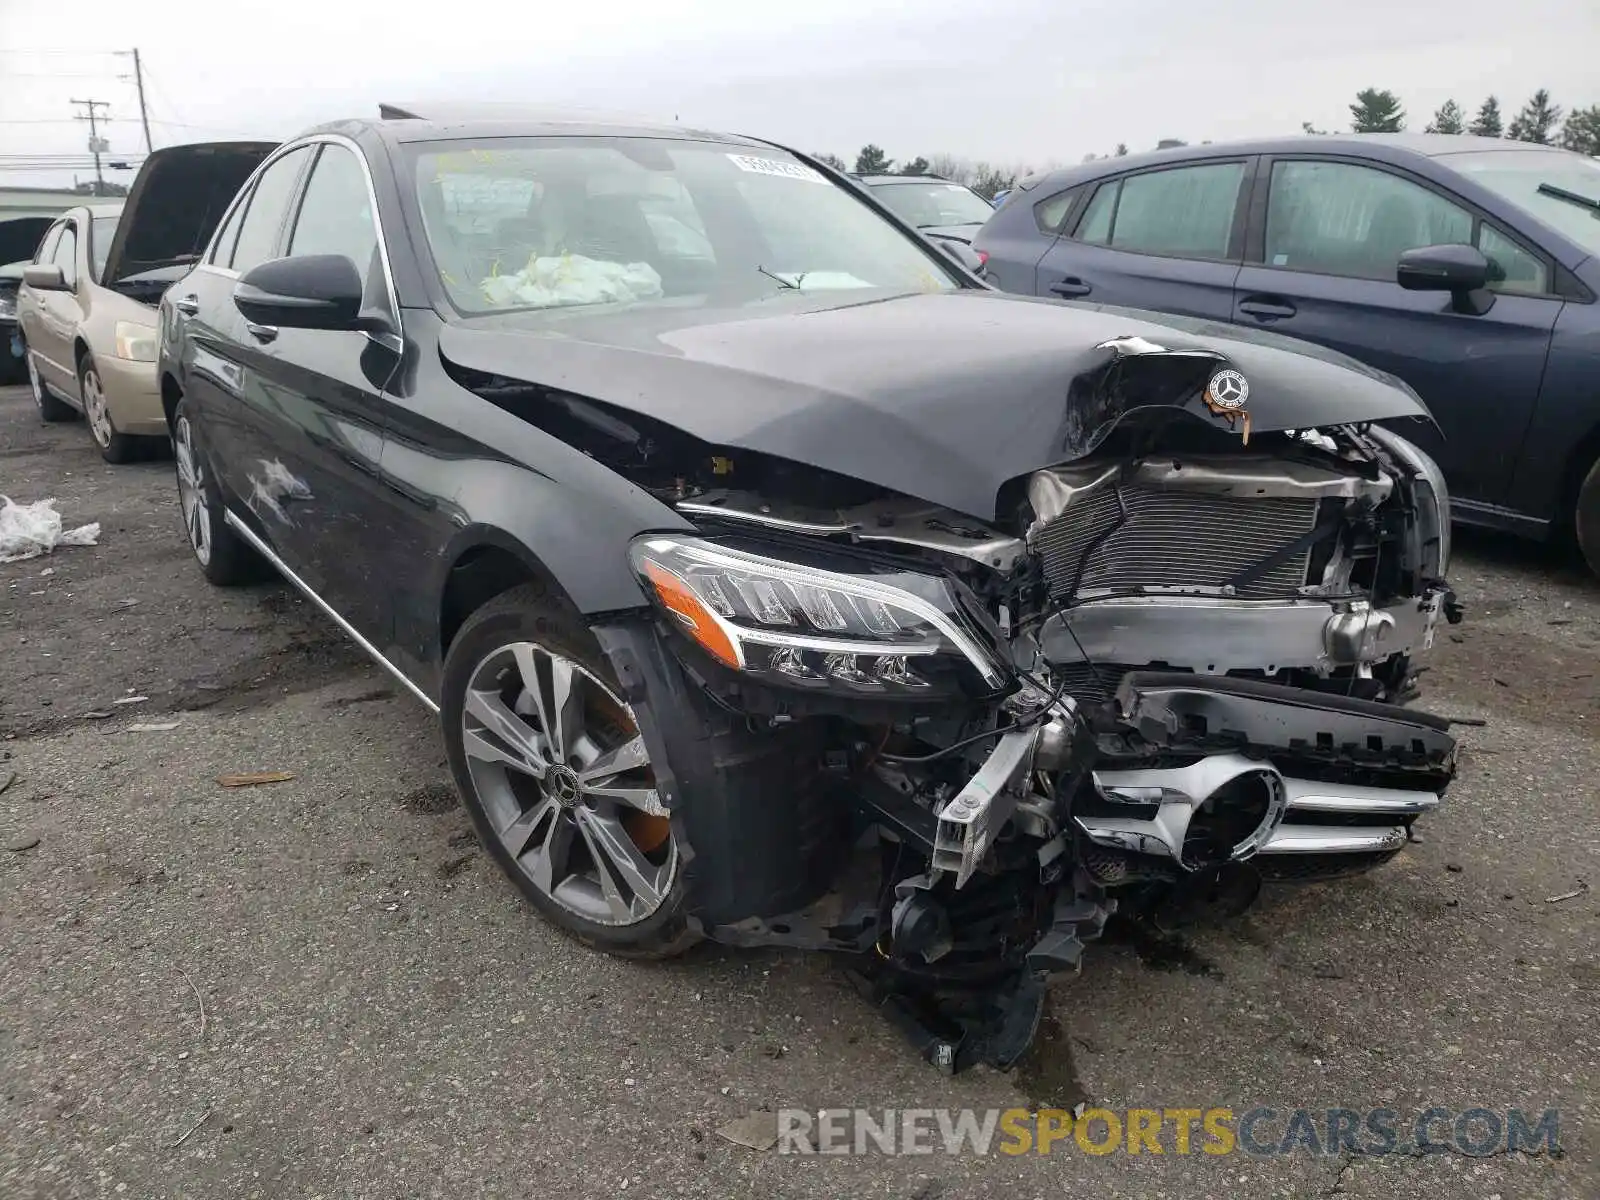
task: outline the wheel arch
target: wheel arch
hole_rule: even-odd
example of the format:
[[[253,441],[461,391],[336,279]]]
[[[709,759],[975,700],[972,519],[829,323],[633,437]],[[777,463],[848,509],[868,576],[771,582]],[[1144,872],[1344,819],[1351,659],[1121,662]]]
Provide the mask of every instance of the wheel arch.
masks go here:
[[[1597,421],[1577,442],[1564,463],[1558,495],[1558,508],[1553,525],[1559,536],[1571,536],[1580,489],[1588,473],[1600,459],[1600,421]]]
[[[476,610],[513,588],[530,583],[539,584],[554,598],[577,612],[577,605],[550,570],[527,546],[504,530],[487,526],[465,531],[449,553],[438,595],[436,622],[437,644],[441,661],[463,624]]]
[[[172,373],[164,370],[160,373],[159,384],[163,410],[169,433],[174,428],[176,407],[183,397],[182,387]]]

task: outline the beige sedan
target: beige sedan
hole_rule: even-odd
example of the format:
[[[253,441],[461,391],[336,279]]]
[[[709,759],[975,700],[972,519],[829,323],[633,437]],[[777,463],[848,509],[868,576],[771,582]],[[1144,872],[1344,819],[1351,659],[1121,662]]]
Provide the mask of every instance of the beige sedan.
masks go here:
[[[30,383],[43,420],[68,420],[81,411],[106,460],[124,463],[168,442],[168,432],[156,374],[158,307],[163,292],[199,260],[234,196],[274,143],[231,141],[159,148],[146,157],[125,204],[92,204],[66,211],[52,224],[24,275],[17,302],[17,319]]]
[[[103,286],[106,260],[121,213],[121,205],[93,205],[68,210],[50,227],[24,276],[17,303],[17,321],[24,345],[29,383],[44,421],[68,420],[81,410],[92,436],[107,461],[124,462],[140,456],[146,439],[167,437],[156,374],[156,310],[141,295]]]

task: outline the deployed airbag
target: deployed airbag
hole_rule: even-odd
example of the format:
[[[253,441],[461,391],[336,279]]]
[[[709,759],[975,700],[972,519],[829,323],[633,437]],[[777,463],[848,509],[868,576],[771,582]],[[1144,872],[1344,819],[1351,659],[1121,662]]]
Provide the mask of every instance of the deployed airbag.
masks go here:
[[[580,255],[570,254],[558,256],[534,256],[523,269],[510,274],[489,276],[480,281],[479,288],[490,303],[497,307],[551,307],[640,301],[660,298],[663,294],[661,277],[648,263],[638,262],[626,264],[597,260]]]

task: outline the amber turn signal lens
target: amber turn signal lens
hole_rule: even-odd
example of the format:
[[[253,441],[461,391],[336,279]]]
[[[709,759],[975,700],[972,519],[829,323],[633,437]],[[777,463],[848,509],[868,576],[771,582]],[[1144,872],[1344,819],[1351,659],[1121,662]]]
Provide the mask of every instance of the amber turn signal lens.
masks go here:
[[[712,613],[681,577],[653,562],[645,561],[641,567],[653,587],[661,604],[676,617],[688,634],[715,659],[727,666],[737,669],[741,663],[737,650]]]

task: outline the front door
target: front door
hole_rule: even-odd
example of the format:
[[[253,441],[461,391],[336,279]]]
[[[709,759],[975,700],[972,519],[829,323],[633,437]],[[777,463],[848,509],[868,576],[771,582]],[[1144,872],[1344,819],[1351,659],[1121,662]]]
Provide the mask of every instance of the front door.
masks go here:
[[[1038,262],[1035,293],[1225,321],[1231,315],[1235,282],[1242,256],[1243,217],[1247,205],[1250,161],[1242,160],[1201,162],[1141,172],[1101,182],[1070,233],[1063,233]]]
[[[1402,378],[1423,397],[1443,430],[1443,438],[1420,423],[1403,431],[1437,458],[1458,497],[1494,505],[1504,499],[1538,395],[1553,329],[1563,301],[1552,296],[1549,262],[1515,239],[1420,181],[1368,164],[1332,160],[1280,159],[1271,164],[1266,202],[1251,231],[1261,261],[1247,263],[1238,276],[1233,321],[1244,326],[1268,329],[1328,346]],[[1447,294],[1404,291],[1395,280],[1398,257],[1405,249],[1440,243],[1476,243],[1504,277],[1493,284],[1495,302],[1485,315],[1455,313]]]
[[[239,402],[244,414],[233,463],[244,514],[307,585],[364,635],[381,644],[388,637],[390,581],[376,577],[373,568],[386,531],[387,504],[379,474],[384,429],[385,389],[398,365],[396,339],[352,331],[259,326],[239,316],[233,352],[243,369]],[[286,257],[340,254],[350,259],[368,282],[367,309],[380,312],[399,328],[378,248],[377,228],[363,163],[349,145],[330,141],[314,144],[307,152],[315,154],[297,204],[291,203],[280,246]],[[241,233],[241,249],[251,227],[247,217]]]

